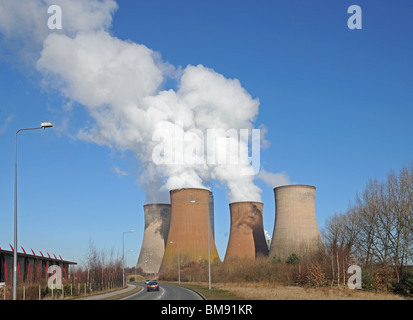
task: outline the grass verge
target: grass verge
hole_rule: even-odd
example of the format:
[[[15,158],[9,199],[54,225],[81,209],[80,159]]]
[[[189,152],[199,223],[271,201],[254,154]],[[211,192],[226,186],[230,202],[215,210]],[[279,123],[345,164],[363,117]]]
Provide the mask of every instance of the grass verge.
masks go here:
[[[135,285],[137,286],[133,289],[127,292],[118,294],[107,298],[101,299],[99,300],[118,300],[139,292],[144,289],[141,286],[137,285]]]

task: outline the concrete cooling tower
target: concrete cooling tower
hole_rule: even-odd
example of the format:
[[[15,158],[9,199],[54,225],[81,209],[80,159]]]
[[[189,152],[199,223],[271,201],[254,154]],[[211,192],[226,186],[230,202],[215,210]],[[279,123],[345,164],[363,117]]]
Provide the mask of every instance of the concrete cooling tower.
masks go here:
[[[287,185],[274,188],[274,192],[276,209],[276,214],[272,241],[269,256],[271,257],[276,256],[280,258],[284,261],[290,254],[294,253],[300,255],[314,252],[320,248],[321,240],[316,220],[315,203],[315,195],[316,187],[307,185]]]
[[[145,227],[143,240],[140,253],[136,267],[141,268],[144,273],[149,274],[153,274],[158,273],[161,264],[165,249],[170,226],[171,208],[170,204],[144,204],[145,223]]]
[[[181,267],[190,262],[198,262],[208,260],[208,235],[209,233],[210,255],[211,263],[220,258],[215,245],[211,226],[209,205],[210,201],[210,190],[194,188],[186,188],[170,191],[171,205],[171,220],[168,238],[165,251],[161,265],[160,272],[169,270],[173,270],[177,268],[178,248],[179,248],[180,263]]]
[[[236,202],[230,204],[231,224],[230,231],[230,235],[224,262],[230,261],[231,259],[238,258],[250,258],[255,259],[258,254],[268,255],[268,248],[265,237],[263,226],[263,203],[257,202]]]

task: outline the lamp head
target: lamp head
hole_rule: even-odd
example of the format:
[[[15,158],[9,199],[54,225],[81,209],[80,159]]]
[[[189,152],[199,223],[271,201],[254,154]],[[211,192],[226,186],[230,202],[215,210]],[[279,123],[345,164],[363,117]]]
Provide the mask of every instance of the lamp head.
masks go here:
[[[54,126],[49,122],[43,122],[42,121],[41,126],[44,130],[46,128],[50,128]]]

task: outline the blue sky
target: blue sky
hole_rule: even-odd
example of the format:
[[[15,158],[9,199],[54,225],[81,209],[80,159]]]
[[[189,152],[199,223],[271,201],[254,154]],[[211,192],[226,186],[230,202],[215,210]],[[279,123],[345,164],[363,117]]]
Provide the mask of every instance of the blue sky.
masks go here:
[[[259,113],[255,122],[256,127],[263,125],[267,128],[266,139],[271,144],[261,151],[261,167],[270,172],[285,172],[293,183],[316,185],[316,212],[320,230],[331,213],[344,211],[369,178],[384,179],[391,169],[396,171],[413,160],[413,54],[413,4],[406,1],[197,1],[130,1],[119,1],[109,31],[113,37],[141,44],[159,53],[163,60],[177,68],[201,64],[230,79],[236,78],[252,97],[260,100]],[[128,266],[136,263],[143,238],[145,191],[137,180],[140,168],[131,150],[120,150],[80,139],[76,134],[83,128],[91,126],[95,121],[82,104],[62,96],[55,87],[42,85],[43,75],[32,65],[21,57],[21,44],[11,44],[0,27],[0,246],[9,250],[8,243],[13,244],[14,133],[21,128],[37,126],[43,121],[52,121],[55,128],[19,133],[18,143],[19,167],[18,177],[19,245],[26,249],[59,254],[65,259],[81,262],[87,251],[90,240],[100,249],[121,254],[122,232],[134,229],[136,233],[125,235],[125,250],[135,250],[128,254]],[[214,182],[212,187],[215,197],[215,239],[220,257],[224,258],[230,230],[230,217],[225,187]],[[272,235],[275,208],[272,188],[259,179],[255,183],[261,188],[264,207],[264,228]],[[363,30],[349,30],[347,7],[356,3],[362,8]]]

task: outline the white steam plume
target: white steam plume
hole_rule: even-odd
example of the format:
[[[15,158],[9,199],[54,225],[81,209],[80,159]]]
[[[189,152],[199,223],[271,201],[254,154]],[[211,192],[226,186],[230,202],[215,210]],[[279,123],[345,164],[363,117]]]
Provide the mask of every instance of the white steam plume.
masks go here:
[[[111,26],[113,14],[116,10],[118,6],[114,0],[20,0],[2,0],[0,3],[0,31],[4,37],[3,42],[14,49],[13,53],[18,53],[25,63],[33,63],[37,60],[45,38],[51,33],[47,25],[49,15],[47,11],[48,7],[52,5],[59,5],[64,13],[63,18],[63,30],[55,30],[52,32],[72,36],[80,32],[85,32],[106,30]]]
[[[19,5],[36,6],[31,12],[20,12],[13,1],[0,3],[0,31],[8,38],[13,36],[11,30],[21,15],[27,15],[27,32],[34,35],[29,38],[42,47],[35,66],[43,74],[44,84],[55,88],[64,96],[85,106],[97,124],[93,127],[81,130],[78,134],[80,138],[113,148],[133,151],[138,160],[143,173],[140,179],[147,192],[148,201],[153,202],[164,200],[166,190],[190,187],[206,188],[205,182],[217,180],[227,185],[229,201],[261,201],[261,191],[254,183],[254,175],[240,174],[245,170],[252,170],[246,152],[239,164],[217,164],[206,161],[204,137],[209,129],[220,129],[216,139],[218,148],[230,140],[226,134],[229,130],[253,129],[260,102],[250,96],[237,79],[230,79],[202,65],[189,66],[178,70],[161,59],[159,54],[143,45],[118,39],[108,33],[117,4],[111,0],[95,1],[77,0],[32,0],[19,1]],[[179,144],[178,137],[186,136],[182,148],[194,150],[192,161],[155,165],[153,161],[153,150],[160,143],[153,140],[153,136],[160,131],[171,137],[174,146]],[[65,20],[61,31],[53,32],[37,25],[38,16],[46,13],[49,4],[61,5]],[[177,79],[177,90],[162,90],[162,84],[170,77]],[[248,141],[240,140],[240,149],[248,149]],[[226,147],[225,154],[230,158],[234,150]],[[173,157],[179,157],[179,149],[172,149]],[[17,38],[27,39],[28,35],[17,34]],[[7,16],[7,20],[2,21],[1,16]]]

